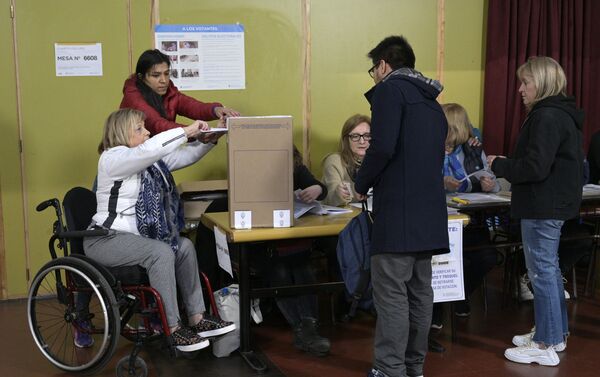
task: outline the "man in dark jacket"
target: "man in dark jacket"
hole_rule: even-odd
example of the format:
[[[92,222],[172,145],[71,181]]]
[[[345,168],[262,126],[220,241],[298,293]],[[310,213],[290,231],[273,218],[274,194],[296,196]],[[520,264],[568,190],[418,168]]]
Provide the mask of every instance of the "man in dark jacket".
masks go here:
[[[425,77],[414,69],[415,57],[411,47],[403,36],[391,36],[380,42],[368,55],[374,65],[369,71],[376,85],[365,94],[372,110],[371,143],[355,179],[355,191],[358,199],[364,199],[369,188],[373,186],[373,202],[374,220],[371,244],[371,271],[375,307],[378,313],[374,346],[374,366],[369,376],[422,376],[433,302],[431,255],[449,252],[445,197],[442,174],[447,123],[443,112],[436,99],[443,88],[439,82]]]

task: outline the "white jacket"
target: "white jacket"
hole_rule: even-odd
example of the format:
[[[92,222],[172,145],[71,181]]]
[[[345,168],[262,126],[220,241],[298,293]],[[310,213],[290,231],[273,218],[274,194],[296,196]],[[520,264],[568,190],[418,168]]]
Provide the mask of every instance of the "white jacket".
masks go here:
[[[204,144],[197,141],[189,144],[183,128],[175,128],[163,132],[156,135],[137,147],[120,146],[108,149],[101,154],[98,165],[97,188],[96,196],[97,200],[97,212],[93,217],[93,224],[120,231],[139,234],[137,229],[135,207],[138,198],[141,181],[141,173],[148,167],[162,159],[171,171],[177,170],[195,163],[213,148],[214,144]]]

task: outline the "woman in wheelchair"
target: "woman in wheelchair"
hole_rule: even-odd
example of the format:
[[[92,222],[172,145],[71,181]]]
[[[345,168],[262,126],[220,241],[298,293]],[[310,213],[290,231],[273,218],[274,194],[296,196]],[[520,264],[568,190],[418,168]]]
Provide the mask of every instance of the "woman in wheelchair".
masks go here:
[[[212,149],[220,135],[208,132],[209,127],[206,122],[197,121],[188,126],[170,129],[151,138],[144,125],[145,115],[140,110],[122,109],[112,113],[105,122],[98,166],[97,209],[90,227],[110,230],[108,235],[84,238],[84,248],[87,256],[108,267],[129,266],[138,265],[146,269],[150,284],[160,295],[164,305],[171,343],[179,350],[185,352],[193,351],[209,346],[208,337],[222,335],[235,329],[235,324],[223,321],[206,313],[194,246],[190,240],[179,235],[183,222],[183,213],[171,171],[188,166],[199,160]],[[177,298],[178,285],[187,315],[187,326],[180,321]],[[188,143],[188,138],[197,138],[197,141]]]

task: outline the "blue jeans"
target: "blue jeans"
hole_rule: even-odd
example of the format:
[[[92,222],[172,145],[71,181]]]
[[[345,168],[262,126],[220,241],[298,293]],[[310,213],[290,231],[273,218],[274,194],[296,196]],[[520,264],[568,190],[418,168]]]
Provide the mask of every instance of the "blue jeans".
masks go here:
[[[532,341],[548,346],[562,343],[568,334],[568,323],[563,283],[558,260],[558,249],[563,221],[548,219],[541,220],[535,219],[521,219],[521,231],[526,265],[534,293],[535,334]]]

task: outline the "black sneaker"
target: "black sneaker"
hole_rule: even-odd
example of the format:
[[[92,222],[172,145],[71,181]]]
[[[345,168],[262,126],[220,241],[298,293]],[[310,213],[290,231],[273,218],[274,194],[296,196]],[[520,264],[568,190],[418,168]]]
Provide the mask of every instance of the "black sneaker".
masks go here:
[[[302,319],[301,323],[294,328],[294,339],[293,343],[296,348],[320,357],[327,355],[330,350],[330,340],[319,335],[318,330],[318,324],[316,319],[308,317]]]
[[[470,305],[468,301],[466,300],[462,300],[464,301],[459,301],[455,303],[454,307],[455,311],[455,315],[459,317],[466,317],[470,316]]]
[[[182,326],[171,334],[171,339],[172,343],[179,351],[186,352],[190,352],[202,349],[208,347],[210,343],[208,340],[200,336],[190,329],[189,327]]]
[[[205,313],[202,320],[194,325],[190,326],[191,329],[200,336],[205,338],[208,337],[212,337],[222,335],[232,331],[236,329],[236,325],[232,322],[224,321],[220,319],[209,314]]]

